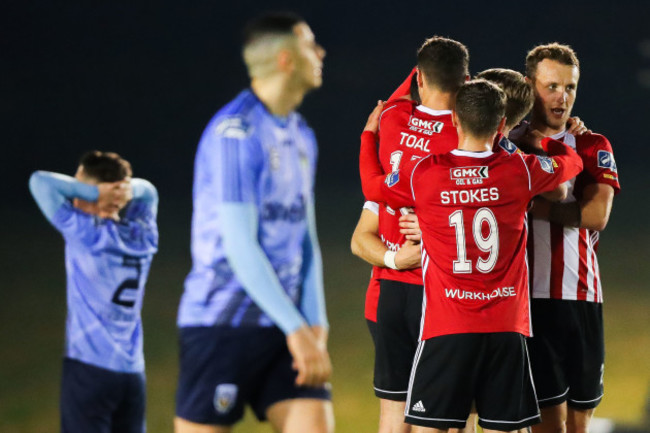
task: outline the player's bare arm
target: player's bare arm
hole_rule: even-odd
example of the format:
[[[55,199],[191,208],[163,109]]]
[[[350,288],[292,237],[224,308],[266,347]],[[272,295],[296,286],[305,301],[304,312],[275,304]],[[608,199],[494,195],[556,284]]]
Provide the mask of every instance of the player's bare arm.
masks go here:
[[[351,244],[352,253],[372,265],[382,267],[389,267],[386,262],[386,253],[393,254],[394,264],[397,269],[412,269],[420,267],[421,261],[421,254],[420,247],[410,243],[406,243],[396,252],[390,252],[378,235],[378,217],[371,211],[364,209],[361,215],[352,237]]]

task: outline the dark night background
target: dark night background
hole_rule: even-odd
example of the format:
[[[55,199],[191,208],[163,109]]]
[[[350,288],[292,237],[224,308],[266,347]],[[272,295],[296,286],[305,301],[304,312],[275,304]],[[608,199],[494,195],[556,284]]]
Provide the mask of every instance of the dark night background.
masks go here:
[[[267,10],[294,10],[304,17],[326,50],[323,87],[307,96],[300,109],[318,136],[320,153],[317,187],[319,231],[324,252],[333,343],[340,310],[342,326],[358,327],[360,338],[366,338],[361,312],[368,269],[349,254],[348,243],[363,201],[357,171],[358,136],[376,99],[388,96],[414,65],[416,49],[426,37],[437,34],[461,40],[469,48],[471,74],[493,66],[523,70],[525,52],[537,44],[555,41],[571,44],[581,61],[581,79],[573,113],[612,142],[623,186],[601,243],[601,267],[605,282],[640,302],[647,302],[648,208],[645,193],[650,185],[645,154],[650,106],[650,4],[641,1],[595,2],[399,2],[198,1],[176,2],[34,2],[5,0],[0,8],[0,125],[2,148],[2,199],[0,219],[4,239],[1,253],[0,356],[0,385],[0,427],[21,432],[20,420],[56,415],[38,413],[39,398],[51,399],[47,406],[55,407],[64,316],[62,243],[39,213],[27,190],[28,175],[37,168],[73,174],[80,154],[89,149],[114,150],[132,162],[135,176],[149,178],[159,189],[161,248],[153,266],[145,303],[145,346],[151,386],[159,360],[174,388],[176,339],[173,322],[184,276],[189,269],[192,165],[197,141],[210,116],[248,84],[240,53],[240,29],[249,18]],[[40,398],[37,382],[52,382]],[[45,357],[49,362],[45,368],[32,359]],[[622,324],[622,334],[638,333]],[[42,342],[42,351],[26,349]],[[649,328],[647,315],[639,322]],[[645,362],[645,385],[650,378]],[[372,395],[363,393],[372,406]],[[169,354],[159,347],[169,346]]]

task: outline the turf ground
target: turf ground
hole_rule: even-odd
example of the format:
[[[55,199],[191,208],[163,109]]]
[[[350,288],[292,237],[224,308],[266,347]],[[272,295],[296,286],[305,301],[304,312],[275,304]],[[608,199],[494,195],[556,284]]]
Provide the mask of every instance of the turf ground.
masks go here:
[[[56,232],[47,225],[33,206],[20,210],[3,210],[0,223],[6,230],[0,261],[2,280],[0,317],[0,432],[58,432],[58,394],[65,313],[63,243]],[[650,294],[645,283],[650,275],[647,250],[650,234],[626,228],[625,216],[634,210],[634,202],[629,201],[627,206],[617,204],[613,219],[616,223],[604,233],[601,243],[600,261],[605,287],[605,308],[607,356],[605,376],[606,395],[596,415],[628,423],[638,422],[643,415],[650,384]],[[363,298],[370,268],[349,253],[349,237],[356,221],[358,205],[356,198],[344,204],[324,197],[319,203],[319,228],[325,261],[328,308],[331,322],[330,350],[334,363],[333,389],[338,432],[371,432],[376,429],[378,406],[371,389],[373,352],[363,316]],[[161,235],[161,251],[154,261],[145,297],[144,320],[148,389],[148,432],[171,432],[177,369],[177,349],[175,319],[183,279],[189,267],[189,204],[165,203],[164,196],[160,217]],[[236,431],[253,433],[271,431],[268,426],[255,424],[250,415]],[[174,215],[174,208],[187,211]]]

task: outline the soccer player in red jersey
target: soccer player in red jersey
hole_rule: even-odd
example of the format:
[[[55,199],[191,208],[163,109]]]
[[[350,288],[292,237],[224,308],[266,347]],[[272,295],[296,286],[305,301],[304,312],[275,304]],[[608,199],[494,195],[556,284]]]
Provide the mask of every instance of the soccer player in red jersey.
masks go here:
[[[409,426],[404,423],[404,407],[407,394],[409,375],[417,344],[421,318],[423,290],[420,265],[421,255],[419,246],[407,241],[406,235],[400,232],[400,216],[405,212],[382,203],[378,205],[378,216],[372,212],[372,205],[367,202],[352,239],[352,251],[375,266],[367,296],[366,315],[375,345],[375,363],[374,386],[376,396],[380,398],[380,432],[409,431]],[[409,95],[415,70],[385,105],[379,124],[379,157],[385,172],[397,171],[404,163],[432,154],[445,153],[457,147],[457,133],[451,121],[451,112],[457,90],[468,77],[468,51],[460,42],[440,37],[434,37],[426,40],[418,51],[417,82],[421,104],[403,96]]]
[[[572,149],[554,140],[545,140],[551,157],[492,151],[495,136],[505,123],[505,95],[498,87],[484,80],[476,80],[463,85],[458,93],[453,118],[458,132],[459,148],[443,155],[430,155],[389,174],[382,186],[382,195],[391,207],[414,206],[422,232],[423,266],[425,287],[424,312],[419,344],[413,364],[406,407],[406,421],[416,426],[413,431],[445,431],[451,428],[462,428],[474,401],[479,417],[479,424],[486,430],[513,431],[539,422],[539,414],[529,370],[524,336],[530,335],[526,254],[526,209],[533,196],[552,190],[583,169],[580,159]],[[373,144],[377,109],[369,120],[363,140]],[[362,159],[370,154],[362,152]]]
[[[602,289],[596,252],[598,247],[599,232],[604,229],[608,221],[614,196],[620,189],[616,166],[611,145],[605,136],[589,133],[577,136],[567,132],[565,126],[575,101],[580,73],[577,56],[569,46],[555,43],[536,47],[528,53],[526,61],[526,75],[533,85],[536,99],[528,128],[562,141],[574,149],[582,159],[584,170],[570,181],[568,196],[562,203],[551,203],[542,199],[535,199],[531,213],[534,218],[531,223],[528,248],[532,290],[532,313],[535,335],[529,342],[532,369],[536,384],[539,404],[542,409],[542,424],[532,429],[537,433],[564,431],[571,433],[587,433],[591,416],[603,395],[604,347],[602,313]],[[529,131],[514,131],[520,136]]]

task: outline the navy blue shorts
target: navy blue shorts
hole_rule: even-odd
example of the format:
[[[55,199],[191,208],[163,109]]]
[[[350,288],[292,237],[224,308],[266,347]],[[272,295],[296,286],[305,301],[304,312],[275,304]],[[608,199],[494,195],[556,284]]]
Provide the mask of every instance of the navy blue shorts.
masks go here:
[[[286,337],[277,327],[265,328],[235,328],[224,326],[209,327],[185,327],[180,329],[180,370],[176,401],[176,416],[195,423],[215,425],[232,425],[243,417],[245,403],[249,404],[259,420],[264,420],[266,411],[272,405],[282,400],[304,398],[330,400],[329,387],[301,387],[294,385],[297,374],[292,368],[292,358],[286,343]]]
[[[80,361],[64,357],[60,400],[61,420],[61,432],[69,433],[143,433],[145,429],[145,405],[146,401],[145,380],[144,373],[124,373],[112,371],[90,365]]]

